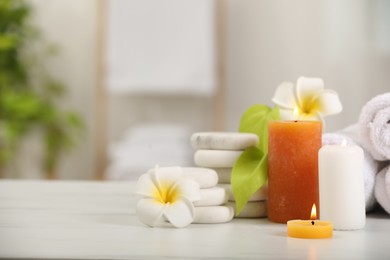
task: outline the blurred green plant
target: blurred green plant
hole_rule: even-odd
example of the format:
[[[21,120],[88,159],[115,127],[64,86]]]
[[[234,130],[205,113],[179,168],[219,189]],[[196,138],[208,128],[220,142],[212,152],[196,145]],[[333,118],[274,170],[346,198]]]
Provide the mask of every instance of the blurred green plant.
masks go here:
[[[57,105],[59,100],[66,94],[66,88],[61,82],[50,76],[43,63],[57,52],[56,46],[46,43],[40,31],[31,22],[32,7],[25,0],[0,0],[0,177],[2,169],[13,159],[24,136],[29,132],[38,130],[42,132],[45,151],[44,160],[41,165],[49,178],[54,177],[56,167],[61,154],[65,150],[75,145],[77,141],[76,137],[82,132],[83,122],[77,113],[63,110]]]

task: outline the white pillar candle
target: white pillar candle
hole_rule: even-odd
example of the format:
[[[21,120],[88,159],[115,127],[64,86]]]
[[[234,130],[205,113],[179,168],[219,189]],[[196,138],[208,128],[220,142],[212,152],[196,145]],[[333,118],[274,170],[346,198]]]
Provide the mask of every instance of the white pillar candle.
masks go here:
[[[325,145],[319,151],[319,186],[320,218],[326,220],[333,222],[333,226],[335,230],[354,230],[364,228],[366,219],[365,207],[363,165],[364,163],[364,154],[361,147],[354,145]]]

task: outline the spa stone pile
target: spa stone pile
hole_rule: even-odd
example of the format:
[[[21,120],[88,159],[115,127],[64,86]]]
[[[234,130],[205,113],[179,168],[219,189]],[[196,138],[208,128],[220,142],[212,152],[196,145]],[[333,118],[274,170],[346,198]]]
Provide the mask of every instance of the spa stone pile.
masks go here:
[[[248,133],[207,132],[202,132],[198,133],[194,133],[191,138],[191,145],[195,150],[194,159],[195,165],[209,170],[211,174],[216,174],[218,178],[218,184],[213,189],[203,190],[206,196],[212,201],[214,197],[218,198],[224,190],[226,195],[224,205],[235,209],[235,200],[230,182],[232,169],[236,161],[246,148],[257,145],[258,139],[257,135]],[[267,209],[266,205],[267,193],[266,187],[262,187],[256,192],[252,196],[247,204],[237,217],[246,218],[252,218],[267,217]],[[198,212],[199,208],[195,211]]]

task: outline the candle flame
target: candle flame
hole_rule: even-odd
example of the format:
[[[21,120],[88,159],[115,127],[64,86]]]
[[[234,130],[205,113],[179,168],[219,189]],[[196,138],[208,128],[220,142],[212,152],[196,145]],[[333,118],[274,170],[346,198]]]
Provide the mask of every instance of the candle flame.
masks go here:
[[[345,140],[344,138],[341,144],[342,146],[346,146],[347,144],[346,138]]]
[[[299,110],[297,106],[295,106],[293,110],[293,115],[295,119],[298,119],[299,115]]]
[[[314,203],[311,210],[311,214],[310,218],[311,220],[315,220],[317,217],[316,209],[316,205]]]

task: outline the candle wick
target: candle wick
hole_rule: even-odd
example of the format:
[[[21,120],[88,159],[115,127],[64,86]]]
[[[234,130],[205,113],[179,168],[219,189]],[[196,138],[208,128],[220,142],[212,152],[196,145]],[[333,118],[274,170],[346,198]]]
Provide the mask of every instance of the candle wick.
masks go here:
[[[313,221],[311,221],[311,224],[314,225],[316,223]]]

